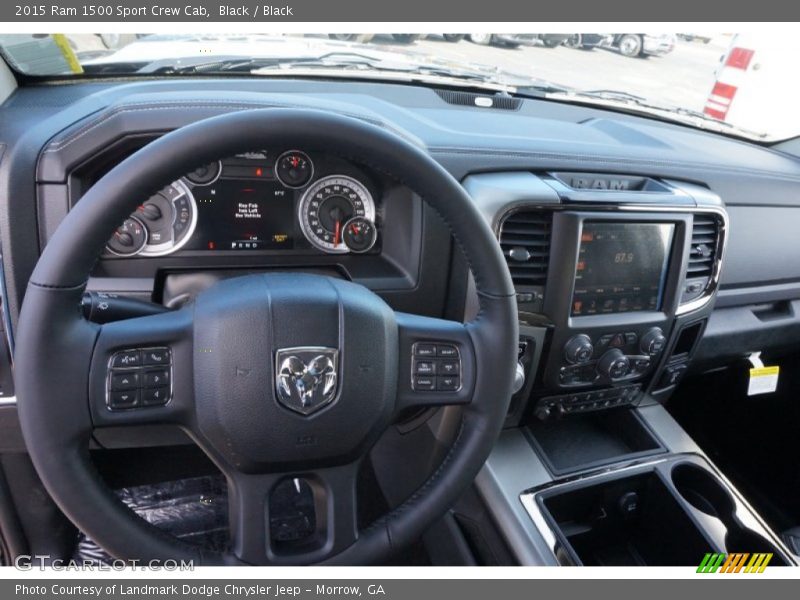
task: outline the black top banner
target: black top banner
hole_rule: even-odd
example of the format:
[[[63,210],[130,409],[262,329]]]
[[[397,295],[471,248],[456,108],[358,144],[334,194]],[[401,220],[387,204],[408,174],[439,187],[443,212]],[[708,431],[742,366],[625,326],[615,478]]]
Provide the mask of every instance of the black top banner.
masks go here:
[[[779,0],[760,0],[756,2],[732,2],[728,0],[504,0],[481,1],[471,0],[430,1],[426,0],[382,1],[370,0],[278,0],[274,2],[255,0],[233,0],[229,2],[206,0],[134,0],[99,2],[72,0],[17,2],[0,3],[0,20],[5,24],[19,22],[250,22],[443,22],[443,31],[450,31],[446,25],[462,22],[592,22],[782,22],[799,20],[800,4]]]

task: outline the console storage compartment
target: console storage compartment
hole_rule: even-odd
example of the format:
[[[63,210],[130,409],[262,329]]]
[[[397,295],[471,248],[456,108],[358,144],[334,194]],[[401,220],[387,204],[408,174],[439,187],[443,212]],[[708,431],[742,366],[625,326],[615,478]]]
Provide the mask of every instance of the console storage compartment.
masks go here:
[[[634,411],[628,408],[572,416],[552,421],[533,421],[526,429],[532,444],[550,471],[558,475],[621,461],[623,459],[632,459],[664,452],[664,448]]]

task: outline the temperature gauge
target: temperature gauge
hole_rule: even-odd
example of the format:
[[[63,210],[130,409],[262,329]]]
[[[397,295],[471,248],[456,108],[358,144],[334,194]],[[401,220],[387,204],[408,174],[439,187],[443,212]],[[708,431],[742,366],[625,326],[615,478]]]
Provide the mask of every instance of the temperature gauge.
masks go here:
[[[290,150],[280,155],[276,162],[275,169],[275,173],[279,181],[285,186],[291,188],[300,188],[305,186],[311,179],[313,175],[313,164],[308,155],[303,152],[294,150]]]
[[[375,224],[371,221],[363,217],[355,217],[346,222],[343,229],[342,236],[343,242],[352,253],[363,253],[368,251],[375,245],[377,238],[377,230]]]
[[[120,227],[116,229],[112,237],[108,242],[106,248],[113,254],[120,256],[131,256],[137,254],[145,247],[148,241],[148,233],[142,222],[137,218],[133,217],[129,217]]]

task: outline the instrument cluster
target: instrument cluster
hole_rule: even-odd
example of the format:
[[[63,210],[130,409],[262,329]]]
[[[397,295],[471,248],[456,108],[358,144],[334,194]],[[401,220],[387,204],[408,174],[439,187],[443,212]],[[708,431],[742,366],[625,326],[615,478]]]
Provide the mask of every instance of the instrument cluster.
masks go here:
[[[314,249],[331,254],[366,253],[375,249],[379,240],[378,213],[371,185],[353,169],[336,170],[337,166],[322,156],[320,168],[306,151],[290,149],[277,151],[266,150],[244,153],[199,167],[142,202],[131,216],[116,229],[106,247],[108,257],[160,257],[182,251],[257,251]]]

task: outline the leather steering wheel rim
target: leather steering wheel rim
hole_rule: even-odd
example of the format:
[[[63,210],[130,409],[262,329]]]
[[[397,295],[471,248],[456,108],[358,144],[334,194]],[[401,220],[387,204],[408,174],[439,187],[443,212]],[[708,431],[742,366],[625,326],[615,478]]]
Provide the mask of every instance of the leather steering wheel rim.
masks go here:
[[[251,562],[238,554],[212,553],[179,541],[136,516],[108,489],[91,463],[88,440],[102,415],[90,402],[97,357],[105,338],[115,332],[114,324],[99,326],[82,319],[78,306],[89,275],[112,230],[134,210],[140,200],[198,166],[226,156],[267,146],[303,147],[323,150],[386,173],[415,192],[444,218],[469,263],[480,303],[479,315],[468,324],[443,325],[444,321],[398,319],[400,330],[431,331],[453,336],[471,353],[470,396],[462,405],[462,424],[456,440],[439,467],[412,497],[356,535],[347,546],[309,555],[308,561],[330,564],[363,564],[379,562],[395,550],[417,540],[427,527],[450,508],[478,473],[501,430],[510,400],[518,333],[513,283],[493,232],[460,184],[422,149],[387,129],[350,117],[307,109],[256,109],[209,118],[165,134],[117,165],[92,187],[68,214],[42,253],[29,282],[16,331],[15,372],[20,421],[30,456],[47,490],[68,518],[114,556],[127,560],[192,560],[196,564],[244,564],[269,561],[264,557]],[[151,323],[166,328],[176,327],[187,313],[136,319],[137,336],[145,335]]]

